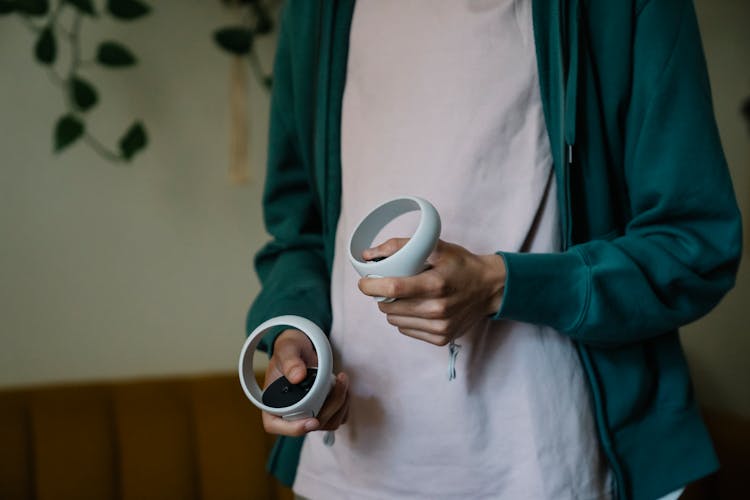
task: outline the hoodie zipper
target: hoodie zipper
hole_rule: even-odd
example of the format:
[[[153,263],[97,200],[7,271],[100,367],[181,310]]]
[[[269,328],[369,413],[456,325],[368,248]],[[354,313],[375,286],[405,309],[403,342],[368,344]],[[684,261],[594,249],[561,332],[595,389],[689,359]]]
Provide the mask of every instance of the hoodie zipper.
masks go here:
[[[558,50],[558,83],[560,91],[559,109],[561,110],[559,124],[562,167],[563,196],[562,205],[565,212],[561,220],[563,240],[563,251],[568,250],[572,243],[571,171],[574,167],[576,158],[575,149],[577,118],[577,99],[579,68],[579,46],[580,0],[573,0],[571,33],[568,33],[567,0],[559,0],[559,10],[560,50]],[[589,350],[585,345],[576,341],[575,344],[585,373],[588,380],[592,398],[597,429],[602,446],[613,475],[615,497],[619,499],[627,498],[621,465],[615,453],[609,430],[607,426],[602,392]],[[566,75],[566,57],[568,61],[568,74]],[[563,53],[568,48],[568,54]]]
[[[325,236],[335,233],[335,223],[333,226],[330,211],[331,190],[330,173],[330,135],[331,81],[334,35],[337,19],[337,13],[340,9],[340,3],[336,0],[322,0],[318,24],[316,62],[317,69],[315,88],[316,116],[315,125],[315,136],[320,139],[319,146],[320,169],[316,169],[316,172],[322,175],[322,185],[320,191],[322,218],[322,228]]]
[[[311,161],[310,172],[311,185],[321,213],[321,222],[325,225],[324,199],[318,185],[317,167],[318,121],[318,98],[320,74],[320,60],[322,31],[323,13],[324,6],[323,2],[318,2],[317,15],[317,21],[315,24],[315,42],[316,46],[313,70],[313,78],[312,109],[311,145],[310,157]]]

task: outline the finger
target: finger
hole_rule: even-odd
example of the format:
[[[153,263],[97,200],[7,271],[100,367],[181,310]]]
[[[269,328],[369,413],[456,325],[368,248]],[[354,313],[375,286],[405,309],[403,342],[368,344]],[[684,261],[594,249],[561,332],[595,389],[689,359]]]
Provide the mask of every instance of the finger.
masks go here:
[[[409,240],[409,238],[392,238],[381,244],[365,250],[362,255],[363,259],[368,261],[391,256],[403,247]]]
[[[441,336],[418,330],[399,328],[399,332],[409,337],[426,342],[433,345],[442,347],[448,345],[450,342],[450,338],[445,336]]]
[[[449,317],[453,309],[450,300],[445,298],[425,299],[403,299],[392,302],[382,302],[378,303],[379,310],[387,315],[406,316],[410,316],[431,319],[441,319]]]
[[[387,319],[388,323],[400,329],[418,330],[427,333],[443,337],[451,336],[452,331],[450,320],[444,319],[429,319],[417,317],[392,315],[388,314]]]
[[[336,383],[327,398],[317,417],[321,424],[321,428],[325,428],[329,420],[343,407],[347,397],[349,381],[347,375],[343,373],[339,373],[336,378]]]
[[[290,421],[285,420],[280,417],[262,411],[262,419],[264,428],[268,433],[273,434],[289,436],[302,436],[309,432],[320,429],[320,423],[318,419],[312,418]]]
[[[349,410],[350,402],[349,398],[347,398],[344,403],[342,407],[332,416],[326,424],[321,426],[321,430],[336,430],[343,424],[345,416],[347,415]]]
[[[307,367],[304,361],[301,357],[290,357],[283,360],[281,366],[281,371],[290,383],[295,384],[299,384],[306,378],[307,372]]]
[[[300,383],[305,379],[307,372],[307,365],[302,357],[301,349],[299,344],[294,342],[279,342],[273,356],[277,367],[281,372],[291,383],[296,384]]]
[[[445,279],[435,270],[431,269],[410,277],[370,278],[366,277],[359,280],[358,284],[360,291],[366,295],[376,297],[385,297],[401,299],[406,298],[432,298],[444,296],[450,291]]]

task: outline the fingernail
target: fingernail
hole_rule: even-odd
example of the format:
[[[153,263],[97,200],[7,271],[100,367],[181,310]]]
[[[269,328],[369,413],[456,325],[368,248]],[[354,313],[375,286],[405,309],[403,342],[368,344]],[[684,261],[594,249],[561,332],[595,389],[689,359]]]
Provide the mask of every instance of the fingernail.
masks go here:
[[[315,420],[308,420],[304,425],[305,430],[307,431],[311,431],[315,430],[318,426],[318,422]]]

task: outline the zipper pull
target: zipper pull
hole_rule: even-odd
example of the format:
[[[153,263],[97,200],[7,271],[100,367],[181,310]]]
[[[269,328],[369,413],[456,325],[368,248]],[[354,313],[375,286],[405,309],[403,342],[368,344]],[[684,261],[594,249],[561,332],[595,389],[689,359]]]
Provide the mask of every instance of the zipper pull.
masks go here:
[[[459,352],[461,345],[456,343],[452,339],[449,345],[449,359],[448,376],[448,380],[451,381],[456,378],[456,363]]]
[[[568,166],[573,166],[574,162],[574,147],[572,144],[568,144],[567,147],[567,160]]]

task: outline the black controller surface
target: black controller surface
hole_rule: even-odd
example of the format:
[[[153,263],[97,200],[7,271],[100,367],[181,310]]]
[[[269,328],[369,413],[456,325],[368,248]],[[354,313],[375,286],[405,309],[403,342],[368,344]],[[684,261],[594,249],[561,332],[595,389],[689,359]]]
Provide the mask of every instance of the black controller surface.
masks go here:
[[[308,368],[306,378],[298,384],[293,384],[284,376],[279,377],[264,390],[262,397],[262,401],[264,405],[274,408],[284,408],[294,405],[305,397],[312,387],[317,374],[317,368]]]

